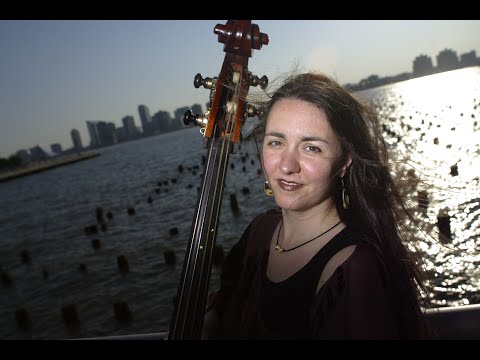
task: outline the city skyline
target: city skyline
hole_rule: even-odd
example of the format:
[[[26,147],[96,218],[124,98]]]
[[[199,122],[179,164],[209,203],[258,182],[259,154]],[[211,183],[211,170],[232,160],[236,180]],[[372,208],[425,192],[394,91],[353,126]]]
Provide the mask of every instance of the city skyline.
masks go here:
[[[193,78],[198,72],[211,77],[217,75],[224,57],[223,48],[213,31],[215,24],[225,24],[227,20],[93,21],[21,21],[1,20],[0,25],[0,68],[2,81],[0,85],[0,157],[7,157],[22,149],[29,149],[37,145],[49,150],[52,143],[61,143],[63,150],[72,147],[71,129],[79,130],[84,147],[89,143],[86,121],[100,121],[113,122],[119,128],[125,116],[134,116],[135,126],[141,126],[137,106],[144,103],[153,114],[161,109],[173,115],[175,109],[196,103],[205,104],[208,99],[208,90],[193,88]],[[252,20],[263,32],[269,35],[270,43],[254,53],[249,62],[249,69],[258,76],[266,75],[271,79],[298,66],[306,70],[315,69],[331,75],[343,84],[355,83],[372,74],[387,76],[411,71],[414,57],[424,54],[434,58],[443,49],[451,49],[459,55],[473,50],[480,56],[476,34],[480,29],[480,21],[447,20],[328,20],[324,21],[310,20]]]

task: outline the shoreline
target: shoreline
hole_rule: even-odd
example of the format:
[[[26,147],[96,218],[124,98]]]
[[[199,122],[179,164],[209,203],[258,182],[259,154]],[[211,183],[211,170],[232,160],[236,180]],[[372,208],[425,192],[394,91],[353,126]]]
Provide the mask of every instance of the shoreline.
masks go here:
[[[24,167],[2,173],[0,173],[0,182],[4,182],[25,176],[62,166],[85,160],[96,157],[100,155],[100,153],[93,151],[87,151],[81,153],[66,155],[55,158],[33,163]]]

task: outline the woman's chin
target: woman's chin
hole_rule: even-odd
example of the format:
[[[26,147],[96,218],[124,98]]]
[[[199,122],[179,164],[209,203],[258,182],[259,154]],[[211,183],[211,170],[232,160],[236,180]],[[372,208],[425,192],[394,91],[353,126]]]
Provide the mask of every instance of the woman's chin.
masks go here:
[[[287,210],[296,211],[300,211],[305,210],[305,205],[307,205],[303,203],[297,198],[293,198],[295,199],[283,197],[279,199],[275,198],[277,206],[278,206],[283,209]]]

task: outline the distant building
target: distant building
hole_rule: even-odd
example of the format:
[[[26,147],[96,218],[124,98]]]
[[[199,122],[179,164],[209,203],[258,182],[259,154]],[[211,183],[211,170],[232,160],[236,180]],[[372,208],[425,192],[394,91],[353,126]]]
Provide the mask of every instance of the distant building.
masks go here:
[[[107,146],[112,145],[117,143],[117,137],[115,131],[115,124],[111,122],[99,121],[87,121],[87,125],[90,136],[91,141],[90,142],[90,146],[93,147]]]
[[[79,131],[75,129],[72,129],[71,132],[71,136],[73,144],[74,149],[77,151],[82,150],[83,148],[83,147]]]
[[[36,146],[30,149],[30,157],[31,161],[38,161],[45,160],[49,158],[49,154],[43,149],[38,145],[36,145]]]
[[[109,122],[100,121],[96,123],[96,126],[98,133],[100,141],[100,146],[107,146],[112,145],[117,143],[117,139],[115,129],[116,131],[115,124],[111,122]]]
[[[135,125],[134,118],[134,117],[130,115],[123,117],[122,121],[125,134],[124,135],[127,139],[135,137],[137,134],[137,129]]]
[[[123,142],[129,140],[125,127],[117,127],[119,128],[115,128],[115,135],[118,142]]]
[[[159,111],[153,115],[152,120],[153,127],[155,133],[165,133],[171,131],[172,131],[172,118],[169,112],[161,110]]]
[[[90,146],[93,147],[97,147],[101,145],[100,138],[98,131],[97,126],[98,121],[86,121],[87,127],[89,133],[90,139]]]
[[[461,66],[465,66],[466,67],[471,66],[480,65],[480,63],[476,56],[476,52],[473,50],[467,53],[461,54],[460,59]]]
[[[62,152],[62,148],[61,144],[57,143],[55,143],[50,145],[50,148],[54,155],[60,155]]]
[[[356,84],[347,83],[342,86],[351,91],[358,91],[406,80],[420,76],[429,75],[445,71],[457,69],[470,66],[480,66],[480,58],[477,57],[474,50],[460,55],[460,61],[455,51],[446,48],[437,55],[437,66],[435,67],[431,58],[426,55],[420,55],[415,58],[413,62],[413,72],[409,73],[407,72],[392,76],[383,77],[379,77],[376,75],[372,75],[367,78],[360,80],[360,82]]]
[[[28,151],[23,149],[19,150],[18,150],[15,155],[19,157],[22,161],[23,164],[29,163],[31,161],[31,157]]]
[[[434,69],[433,64],[431,57],[422,54],[416,57],[413,62],[413,76],[417,77],[422,76],[429,75],[434,73]]]
[[[359,82],[359,85],[363,88],[368,88],[374,86],[380,85],[379,82],[380,79],[378,75],[371,75],[367,78],[363,79]]]
[[[456,69],[460,67],[460,65],[458,57],[455,51],[454,51],[450,49],[443,49],[437,56],[437,65],[438,71],[446,71]]]
[[[152,125],[152,121],[149,109],[147,106],[143,105],[139,105],[138,108],[140,118],[144,135],[147,136],[152,135],[154,130]]]

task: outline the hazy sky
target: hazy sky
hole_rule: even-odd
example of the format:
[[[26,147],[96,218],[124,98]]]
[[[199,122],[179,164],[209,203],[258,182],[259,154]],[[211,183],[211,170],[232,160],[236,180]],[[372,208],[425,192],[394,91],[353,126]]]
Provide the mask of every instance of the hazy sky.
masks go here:
[[[138,127],[140,123],[137,107],[140,103],[148,106],[152,115],[160,109],[172,113],[176,108],[200,103],[204,109],[209,93],[207,89],[194,89],[193,80],[196,73],[211,77],[218,75],[224,58],[223,45],[212,30],[217,23],[226,24],[225,20],[25,20],[0,20],[0,157],[7,157],[20,149],[29,149],[37,144],[50,151],[50,144],[57,142],[65,149],[72,147],[70,132],[74,128],[80,131],[83,144],[88,145],[90,141],[86,127],[86,120],[103,120],[122,126],[121,118],[132,114]],[[306,70],[316,69],[333,76],[341,83],[355,83],[371,75],[388,76],[411,71],[414,58],[422,54],[430,56],[436,66],[436,55],[447,47],[460,54],[474,50],[480,58],[480,21],[474,20],[252,20],[260,27],[260,31],[269,34],[270,44],[255,52],[249,62],[249,69],[258,76],[266,75],[272,79],[298,64]]]

